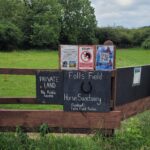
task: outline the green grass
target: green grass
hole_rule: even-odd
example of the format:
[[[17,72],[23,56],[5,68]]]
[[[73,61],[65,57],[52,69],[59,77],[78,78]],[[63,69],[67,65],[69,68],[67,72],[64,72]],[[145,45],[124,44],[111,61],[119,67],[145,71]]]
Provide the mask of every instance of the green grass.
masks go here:
[[[58,51],[51,51],[45,50],[43,51],[32,50],[28,51],[22,51],[4,52],[0,52],[0,68],[30,68],[51,69],[58,68]]]
[[[53,69],[58,68],[58,59],[59,59],[58,55],[58,51],[50,51],[46,50],[42,51],[33,50],[29,51],[22,51],[4,52],[0,52],[0,68],[30,68],[49,69]],[[117,49],[117,59],[116,61],[117,67],[123,67],[128,66],[141,65],[150,64],[150,50],[144,50],[140,48],[136,48],[132,49],[127,49],[123,50]]]
[[[30,138],[27,134],[22,132],[12,133],[0,133],[0,150],[26,150],[63,150],[150,150],[150,110],[129,119],[123,122],[121,128],[117,130],[115,136],[111,138],[105,138],[101,136],[98,131],[94,136],[83,136],[60,135],[48,134],[47,136],[41,137],[40,135],[36,138]],[[5,53],[0,52],[0,68],[47,68],[49,69],[58,68],[58,51],[37,51],[33,50],[31,51],[17,51]],[[20,97],[25,96],[27,97],[31,96],[35,96],[35,76],[27,76],[5,75],[0,75],[0,97]],[[150,50],[135,49],[123,50],[117,51],[117,67],[134,66],[150,64]],[[14,105],[0,105],[0,108],[6,108],[29,109],[47,109],[45,110],[54,109],[62,109],[62,106],[38,105]]]
[[[58,59],[59,59],[58,55],[58,51],[52,51],[46,50],[42,51],[33,50],[29,51],[22,51],[4,52],[0,52],[0,68],[26,68],[45,69],[51,69],[58,68]],[[35,76],[27,76],[7,75],[0,75],[0,97],[34,97],[36,96],[35,85],[36,87],[35,80]],[[9,109],[13,108],[18,109],[42,109],[46,110],[53,109],[62,109],[62,106],[44,105],[0,105],[0,108],[5,108],[5,109],[9,108]]]
[[[0,68],[28,68],[49,69],[58,69],[59,59],[58,55],[58,51],[52,51],[48,50],[40,51],[36,50],[32,50],[30,51],[22,51],[4,52],[0,52]],[[0,97],[34,97],[36,96],[35,83],[35,76],[27,76],[7,75],[0,75]],[[145,50],[138,48],[137,49],[133,49],[117,50],[116,63],[117,67],[134,66],[148,64],[150,64],[150,50]],[[0,108],[4,108],[31,109],[48,109],[52,108],[56,109],[57,107],[53,106],[49,107],[50,106],[36,105],[0,105]]]
[[[119,67],[135,66],[141,65],[145,65],[150,64],[150,50],[144,50],[140,48],[136,48],[138,49],[128,49],[117,51],[117,53],[116,58],[117,56],[116,62],[116,66]]]

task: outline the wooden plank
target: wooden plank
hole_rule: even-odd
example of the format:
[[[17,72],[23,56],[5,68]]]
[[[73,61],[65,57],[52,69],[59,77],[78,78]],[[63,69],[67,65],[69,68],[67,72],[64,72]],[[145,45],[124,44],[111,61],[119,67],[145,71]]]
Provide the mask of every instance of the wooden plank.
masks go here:
[[[145,97],[147,98],[140,99],[136,101],[120,106],[116,107],[115,110],[117,111],[121,111],[122,113],[122,120],[126,119],[140,112],[150,109],[150,97]]]
[[[28,69],[14,68],[0,68],[0,74],[4,74],[17,75],[34,75],[37,73],[35,72],[42,71],[54,71],[57,69]]]
[[[12,98],[6,97],[8,98],[0,98],[0,104],[44,104],[39,102],[38,102],[36,98],[35,97],[27,98]],[[48,103],[50,104],[59,105],[63,105],[60,103],[61,104],[58,103]]]
[[[31,128],[34,127],[38,127],[42,124],[44,123],[48,124],[49,127],[70,128],[82,128],[99,129],[103,128],[108,129],[112,129],[117,128],[120,126],[121,116],[121,112],[119,111],[114,111],[107,113],[88,113],[74,112],[54,111],[43,111],[19,110],[0,110],[0,127],[17,127],[15,126],[27,127]]]
[[[37,104],[36,98],[0,98],[0,104]]]
[[[57,69],[29,69],[15,68],[0,68],[0,74],[4,74],[15,75],[35,75],[37,72],[42,71],[60,71],[60,68],[59,70]],[[115,75],[116,70],[115,69],[111,71],[112,73],[112,77],[116,76]]]

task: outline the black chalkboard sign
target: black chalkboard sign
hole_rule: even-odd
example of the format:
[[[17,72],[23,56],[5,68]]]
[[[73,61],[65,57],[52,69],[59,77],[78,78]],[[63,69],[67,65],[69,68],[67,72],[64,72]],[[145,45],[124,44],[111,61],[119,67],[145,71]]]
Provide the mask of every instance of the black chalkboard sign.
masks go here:
[[[59,71],[41,71],[43,72],[38,72],[36,76],[36,83],[37,99],[39,103],[43,103],[46,104],[44,103],[57,104],[63,104],[63,72]]]
[[[117,69],[117,81],[116,88],[117,92],[116,97],[116,106],[121,105],[138,100],[139,99],[150,96],[150,64],[149,66],[135,67],[123,68]],[[139,80],[139,83],[138,80],[138,75],[136,78],[135,72],[137,69],[138,71],[140,67],[141,69],[141,76]],[[138,83],[139,84],[135,84],[134,82],[138,82]]]
[[[110,111],[111,88],[111,72],[101,71],[65,71],[64,74],[64,111],[68,111],[91,112],[106,112]]]

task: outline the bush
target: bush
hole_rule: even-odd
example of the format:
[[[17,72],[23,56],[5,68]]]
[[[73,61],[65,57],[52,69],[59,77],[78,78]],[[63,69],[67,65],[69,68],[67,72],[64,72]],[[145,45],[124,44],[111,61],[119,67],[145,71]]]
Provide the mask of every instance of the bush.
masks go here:
[[[31,35],[31,43],[33,47],[43,48],[52,47],[56,46],[58,43],[59,36],[56,31],[58,29],[54,29],[54,27],[51,27],[51,26],[47,24],[48,25],[40,25],[36,23],[33,26],[33,35]]]
[[[0,50],[11,50],[18,47],[21,43],[22,39],[22,33],[18,27],[12,23],[8,22],[0,22]]]
[[[150,49],[150,37],[149,37],[142,43],[142,47],[145,49]]]

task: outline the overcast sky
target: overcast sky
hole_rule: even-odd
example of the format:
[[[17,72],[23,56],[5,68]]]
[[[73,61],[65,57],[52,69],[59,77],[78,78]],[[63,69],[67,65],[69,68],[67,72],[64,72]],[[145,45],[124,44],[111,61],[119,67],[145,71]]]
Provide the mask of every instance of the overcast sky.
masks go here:
[[[98,22],[98,26],[122,26],[130,28],[135,28],[143,26],[149,26],[150,24],[150,0],[91,0],[92,4],[92,5],[95,9],[95,14]]]

